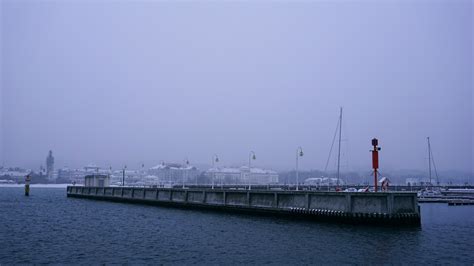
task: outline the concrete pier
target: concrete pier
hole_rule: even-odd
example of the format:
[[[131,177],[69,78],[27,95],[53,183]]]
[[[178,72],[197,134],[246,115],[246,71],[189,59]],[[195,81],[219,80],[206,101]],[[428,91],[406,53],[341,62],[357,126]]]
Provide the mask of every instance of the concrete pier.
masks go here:
[[[331,192],[297,191],[249,190],[225,189],[204,189],[149,188],[115,187],[91,187],[67,186],[67,197],[86,198],[90,199],[155,205],[188,208],[196,208],[270,215],[287,216],[317,220],[341,222],[346,223],[388,225],[420,225],[420,216],[417,197],[416,193],[406,192]]]

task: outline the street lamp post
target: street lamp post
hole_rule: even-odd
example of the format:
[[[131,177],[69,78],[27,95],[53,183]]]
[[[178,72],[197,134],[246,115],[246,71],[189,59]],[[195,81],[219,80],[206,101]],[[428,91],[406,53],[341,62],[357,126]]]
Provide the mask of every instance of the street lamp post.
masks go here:
[[[198,174],[195,173],[195,184],[197,188],[198,182]]]
[[[212,159],[212,166],[213,170],[212,181],[212,189],[214,189],[215,178],[215,174],[216,170],[215,167],[215,163],[219,162],[218,156],[215,153]]]
[[[249,190],[251,190],[251,159],[256,160],[256,156],[254,152],[252,151],[250,151],[249,156],[249,169],[248,180]]]
[[[126,164],[123,169],[122,185],[123,186],[124,186],[125,176],[125,169],[127,168]]]
[[[298,147],[298,148],[296,152],[296,189],[298,192],[299,188],[299,178],[298,165],[299,157],[302,157],[303,155],[303,151],[301,147]]]

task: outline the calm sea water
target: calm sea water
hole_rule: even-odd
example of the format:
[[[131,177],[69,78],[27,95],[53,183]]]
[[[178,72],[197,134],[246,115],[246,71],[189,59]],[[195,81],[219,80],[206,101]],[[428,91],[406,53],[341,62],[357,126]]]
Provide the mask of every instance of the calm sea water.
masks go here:
[[[201,211],[185,210],[67,198],[65,188],[32,188],[30,197],[24,197],[22,188],[0,188],[0,264],[36,263],[77,264],[101,263],[192,264],[323,264],[458,264],[472,265],[474,261],[474,206],[448,206],[444,204],[421,204],[422,222],[421,228],[379,228],[317,223],[313,222]]]

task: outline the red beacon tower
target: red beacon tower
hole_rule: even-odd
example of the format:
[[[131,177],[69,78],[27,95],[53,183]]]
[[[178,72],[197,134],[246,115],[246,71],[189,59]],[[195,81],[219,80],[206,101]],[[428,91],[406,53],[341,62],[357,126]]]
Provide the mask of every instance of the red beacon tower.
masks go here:
[[[374,171],[374,191],[377,192],[378,190],[378,188],[377,181],[378,183],[377,176],[379,166],[378,153],[381,149],[382,148],[378,147],[378,140],[375,138],[373,138],[372,141],[373,150],[371,150],[372,154],[372,163]]]

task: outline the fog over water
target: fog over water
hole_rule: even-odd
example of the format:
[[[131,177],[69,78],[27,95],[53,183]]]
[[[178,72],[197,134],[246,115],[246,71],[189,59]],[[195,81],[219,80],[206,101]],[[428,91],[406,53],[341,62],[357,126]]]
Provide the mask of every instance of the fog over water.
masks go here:
[[[324,169],[341,105],[344,109],[342,152],[344,170],[370,169],[370,138],[377,137],[381,141],[381,169],[427,169],[426,136],[430,136],[438,169],[472,171],[473,153],[473,10],[472,1],[338,1],[334,2],[316,1],[287,2],[283,1],[188,2],[160,1],[26,1],[1,0],[1,97],[0,164],[37,168],[44,163],[48,150],[53,150],[57,167],[79,167],[92,162],[105,167],[137,167],[143,163],[148,167],[164,161],[182,161],[187,157],[191,163],[210,163],[213,155],[218,154],[222,165],[245,164],[252,149],[258,158],[253,165],[281,170],[294,168],[296,147],[302,146],[305,153],[299,164],[302,169]]]

